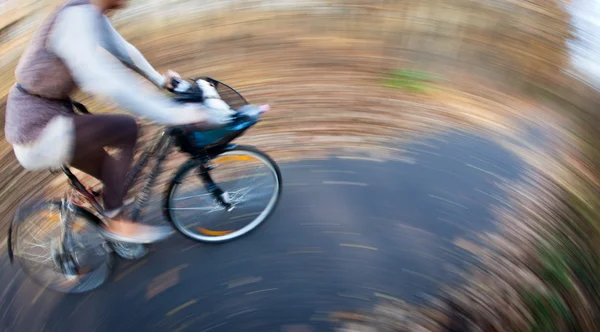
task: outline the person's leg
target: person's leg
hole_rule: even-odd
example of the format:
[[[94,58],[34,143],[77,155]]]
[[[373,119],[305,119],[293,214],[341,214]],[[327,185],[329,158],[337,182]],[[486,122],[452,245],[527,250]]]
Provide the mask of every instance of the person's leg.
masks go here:
[[[134,118],[126,115],[84,115],[75,117],[75,138],[74,157],[70,165],[100,180],[104,184],[103,192],[104,208],[109,212],[118,210],[122,207],[127,188],[124,187],[126,177],[131,168],[138,131],[136,122]],[[110,147],[118,148],[119,152],[116,158],[108,154],[103,148]]]
[[[75,117],[75,144],[73,158],[70,165],[98,179],[104,184],[103,195],[105,214],[111,220],[105,226],[113,240],[129,242],[153,242],[164,238],[171,232],[169,228],[154,227],[133,223],[122,216],[121,211],[127,189],[125,185],[126,178],[132,166],[135,145],[137,138],[137,125],[134,118],[124,115],[83,115]],[[118,156],[114,157],[105,152],[104,147],[119,148]]]

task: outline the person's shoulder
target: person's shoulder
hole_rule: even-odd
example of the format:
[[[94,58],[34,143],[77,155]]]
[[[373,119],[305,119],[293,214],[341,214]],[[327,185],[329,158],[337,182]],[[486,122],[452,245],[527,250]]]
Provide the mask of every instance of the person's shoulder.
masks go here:
[[[99,18],[102,14],[96,7],[90,4],[82,4],[78,5],[68,6],[64,8],[58,13],[53,26],[51,38],[51,43],[54,45],[68,36],[71,37],[77,35],[77,38],[82,38],[85,36],[92,38],[97,27],[97,23]]]
[[[88,3],[84,4],[67,6],[61,10],[58,17],[63,18],[67,17],[70,19],[75,19],[75,18],[79,21],[86,20],[94,17],[96,18],[104,16],[98,9],[97,7],[91,4]]]
[[[63,8],[58,14],[56,18],[55,25],[60,31],[69,30],[86,30],[96,25],[98,21],[103,15],[96,6],[89,4],[82,4],[80,5],[74,5]]]

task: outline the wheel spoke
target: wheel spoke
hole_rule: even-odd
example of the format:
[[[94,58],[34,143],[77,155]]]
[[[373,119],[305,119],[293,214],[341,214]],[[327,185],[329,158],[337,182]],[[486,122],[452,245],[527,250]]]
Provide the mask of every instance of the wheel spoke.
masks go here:
[[[30,227],[26,229],[28,230],[27,231],[31,236],[33,238],[39,243],[39,242],[43,242],[37,238],[33,233],[30,228],[32,228]]]
[[[211,207],[187,207],[185,208],[169,208],[169,210],[207,210],[211,211],[215,209]]]
[[[67,278],[64,274],[63,268],[55,259],[55,250],[60,243],[60,236],[55,230],[60,229],[61,223],[57,216],[60,202],[43,202],[21,212],[18,219],[13,222],[14,246],[15,257],[19,260],[24,270],[30,277],[41,285],[62,292],[73,292],[78,293],[88,291],[95,288],[101,284],[108,278],[112,259],[107,251],[92,254],[98,247],[98,242],[92,239],[93,231],[97,229],[92,224],[96,221],[90,219],[91,217],[76,209],[71,211],[74,224],[79,225],[83,232],[73,232],[75,245],[72,249],[73,260],[83,269],[78,276],[72,276]],[[40,215],[44,221],[52,221],[52,223],[44,222],[40,223]],[[77,244],[81,241],[83,246]],[[100,241],[100,245],[105,243]]]
[[[203,194],[195,195],[185,196],[180,198],[174,199],[174,200],[178,201],[192,198],[199,197],[211,196],[211,194],[209,193],[205,193]]]
[[[35,243],[28,241],[26,244],[26,245],[31,246],[35,248],[38,248],[47,249],[47,246],[41,245],[43,244]],[[51,244],[52,243],[47,243],[47,245]]]
[[[29,260],[35,262],[43,264],[46,262],[48,262],[52,261],[51,257],[47,256],[37,255],[29,253],[20,253],[18,256]]]

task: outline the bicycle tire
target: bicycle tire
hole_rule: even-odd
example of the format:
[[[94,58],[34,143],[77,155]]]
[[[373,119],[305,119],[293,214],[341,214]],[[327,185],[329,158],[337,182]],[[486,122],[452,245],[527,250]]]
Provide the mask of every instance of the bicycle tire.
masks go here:
[[[33,214],[51,208],[56,208],[60,210],[62,203],[59,201],[41,201],[28,206],[24,206],[20,207],[14,217],[9,229],[8,244],[11,261],[18,262],[17,265],[21,267],[25,274],[37,284],[47,289],[61,293],[83,293],[98,289],[101,286],[105,284],[112,274],[115,264],[114,252],[110,250],[106,252],[106,257],[101,267],[90,272],[95,272],[103,268],[100,280],[84,281],[83,283],[79,283],[73,287],[63,287],[47,283],[40,278],[38,274],[31,270],[31,268],[19,254],[19,236],[20,226]],[[74,206],[74,218],[80,219],[94,227],[98,227],[100,220],[90,212],[85,209],[78,206]],[[107,246],[112,249],[109,242],[105,242]],[[85,277],[88,273],[81,276]]]
[[[268,211],[265,210],[255,219],[248,225],[256,224],[244,231],[240,232],[240,230],[233,232],[234,235],[220,237],[218,236],[212,237],[192,236],[186,232],[183,226],[178,223],[177,219],[173,216],[171,207],[174,205],[172,201],[173,195],[181,183],[182,179],[192,170],[198,167],[202,162],[197,159],[191,159],[180,167],[170,182],[164,195],[163,212],[166,219],[174,225],[175,229],[186,237],[198,242],[214,244],[228,242],[239,238],[251,233],[266,222],[278,205],[282,190],[282,178],[280,169],[276,162],[266,153],[252,146],[235,146],[235,147],[221,152],[212,157],[213,159],[233,152],[240,151],[257,156],[266,165],[271,169],[276,178],[275,182],[276,186],[275,192],[271,199],[273,203],[270,201],[267,207]],[[262,218],[259,222],[255,222],[258,218]]]

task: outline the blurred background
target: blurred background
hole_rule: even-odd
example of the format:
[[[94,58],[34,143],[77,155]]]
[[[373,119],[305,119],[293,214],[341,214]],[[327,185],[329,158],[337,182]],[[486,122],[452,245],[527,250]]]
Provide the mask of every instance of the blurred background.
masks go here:
[[[253,145],[269,153],[283,167],[283,199],[267,226],[249,237],[220,246],[203,246],[180,237],[154,247],[150,256],[142,261],[121,262],[110,284],[89,294],[64,296],[40,289],[4,258],[0,273],[0,328],[9,331],[131,330],[158,331],[424,331],[594,331],[600,330],[599,185],[598,114],[600,77],[599,2],[595,0],[374,0],[270,1],[131,0],[126,8],[109,16],[120,33],[140,50],[160,73],[172,69],[187,77],[207,75],[229,84],[254,104],[270,103],[272,109],[257,126],[237,142]],[[14,68],[33,31],[60,1],[2,0],[0,10],[0,110],[4,112],[7,92],[14,83]],[[0,234],[4,234],[20,201],[60,195],[66,184],[64,177],[45,172],[28,174],[16,161],[9,143],[0,141]],[[109,103],[78,93],[75,97],[93,112],[123,112]],[[185,156],[174,152],[157,187],[163,187]],[[142,141],[154,136],[159,128],[143,123]],[[147,218],[161,219],[159,211]],[[5,257],[6,240],[0,244]]]

